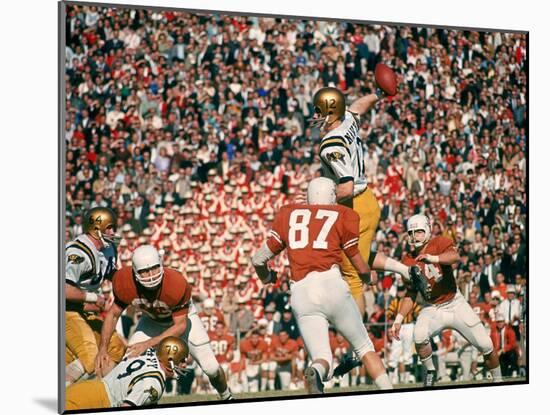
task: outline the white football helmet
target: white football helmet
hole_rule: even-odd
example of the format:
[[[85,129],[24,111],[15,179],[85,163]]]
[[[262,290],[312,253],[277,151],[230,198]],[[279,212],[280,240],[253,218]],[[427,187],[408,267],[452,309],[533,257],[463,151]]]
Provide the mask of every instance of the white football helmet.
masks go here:
[[[141,285],[147,288],[154,288],[160,284],[163,278],[163,268],[161,258],[159,252],[152,245],[144,245],[137,248],[132,255],[132,264],[134,273],[136,278]],[[158,266],[159,268],[158,272],[153,275],[144,276],[139,273]]]
[[[407,222],[408,243],[416,248],[419,248],[426,244],[431,238],[431,226],[429,220],[425,215],[421,214],[416,214],[411,217]],[[421,241],[416,241],[414,235],[415,231],[420,230],[425,231],[425,238]]]
[[[328,178],[323,177],[319,177],[314,179],[309,183],[307,191],[307,203],[314,205],[331,205],[336,204],[336,185],[334,181]]]
[[[203,309],[206,310],[211,310],[214,308],[215,304],[214,300],[210,298],[208,298],[204,300],[203,305]]]

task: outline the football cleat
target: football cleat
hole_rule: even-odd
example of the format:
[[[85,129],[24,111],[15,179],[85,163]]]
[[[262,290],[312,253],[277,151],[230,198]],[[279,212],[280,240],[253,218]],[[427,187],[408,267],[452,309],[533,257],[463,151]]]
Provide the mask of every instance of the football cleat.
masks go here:
[[[304,375],[306,383],[306,388],[309,395],[315,395],[324,394],[324,386],[319,374],[316,369],[312,367],[308,367],[304,372]]]
[[[340,377],[347,373],[356,367],[360,367],[362,365],[362,361],[348,355],[344,355],[339,365],[335,368],[333,372],[333,376]]]
[[[421,293],[422,297],[427,301],[431,299],[431,286],[426,276],[422,272],[419,267],[415,265],[409,268],[409,275],[412,285],[414,289]]]
[[[435,381],[436,381],[437,373],[435,370],[428,370],[425,375],[424,382],[424,387],[434,387]]]

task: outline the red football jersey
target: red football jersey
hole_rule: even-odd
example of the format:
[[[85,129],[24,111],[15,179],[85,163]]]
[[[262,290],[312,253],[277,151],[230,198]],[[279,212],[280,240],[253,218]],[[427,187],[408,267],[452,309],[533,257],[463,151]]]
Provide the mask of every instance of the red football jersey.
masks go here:
[[[277,336],[274,336],[270,348],[271,353],[273,356],[282,357],[289,353],[294,353],[298,352],[298,344],[294,339],[289,339],[283,344]],[[291,360],[286,360],[288,361],[279,362],[279,364],[284,364],[289,362]]]
[[[312,271],[327,271],[335,264],[340,265],[342,261],[342,249],[349,257],[358,253],[359,227],[359,215],[351,209],[340,205],[316,205],[290,204],[282,207],[274,219],[273,226],[268,235],[267,244],[270,250],[277,254],[287,247],[292,280],[299,281]]]
[[[156,292],[152,295],[146,290],[137,284],[134,278],[132,267],[126,266],[117,271],[114,275],[113,280],[113,290],[116,304],[122,308],[126,308],[129,305],[133,305],[147,314],[152,318],[156,320],[162,320],[170,318],[174,316],[186,314],[189,310],[191,295],[191,287],[183,275],[178,271],[171,269],[164,268],[164,276],[160,286]]]
[[[211,346],[218,362],[219,363],[225,363],[229,362],[228,356],[229,352],[233,349],[234,341],[234,337],[228,334],[222,334],[221,336],[217,336],[215,332],[210,332],[209,334]]]
[[[225,322],[223,314],[220,310],[214,309],[211,315],[206,314],[203,310],[198,315],[204,326],[207,331],[213,331],[215,328],[218,321],[222,322],[225,326]]]
[[[259,363],[262,359],[264,354],[268,351],[268,346],[264,341],[260,339],[256,345],[253,345],[250,339],[246,339],[241,342],[240,348],[241,356],[246,357],[251,363],[255,364]]]
[[[428,301],[433,304],[441,304],[451,300],[455,295],[457,291],[457,287],[453,272],[452,266],[448,265],[434,264],[428,264],[421,262],[417,262],[412,255],[408,253],[403,256],[403,263],[408,266],[417,265],[421,268],[422,272],[426,275],[432,288],[431,299]],[[431,239],[421,251],[422,254],[438,255],[451,250],[456,250],[453,241],[446,237],[438,236]],[[416,294],[410,290],[409,295],[415,299]]]
[[[334,337],[333,337],[329,340],[332,353],[335,354],[335,353],[338,348],[341,352],[343,354],[349,351],[350,349],[350,345],[348,341],[343,338],[341,342],[340,343],[335,335]]]

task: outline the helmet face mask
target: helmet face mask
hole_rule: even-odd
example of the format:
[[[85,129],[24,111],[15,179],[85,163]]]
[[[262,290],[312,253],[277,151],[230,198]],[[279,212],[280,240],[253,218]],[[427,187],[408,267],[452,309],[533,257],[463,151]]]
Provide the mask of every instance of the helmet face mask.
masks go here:
[[[163,276],[163,268],[159,252],[152,245],[143,245],[135,250],[132,256],[132,266],[134,273],[136,279],[140,285],[148,289],[156,288],[162,282]]]
[[[344,117],[346,108],[344,95],[339,89],[331,87],[325,87],[316,92],[313,98],[313,104],[315,111],[315,116],[309,119],[308,121],[312,127],[318,127],[321,129],[331,125],[336,121],[340,120]]]
[[[331,205],[336,204],[336,185],[334,181],[330,179],[324,177],[320,177],[314,179],[309,183],[307,191],[307,203],[314,205]]]
[[[412,216],[407,222],[408,243],[416,249],[423,247],[427,243],[428,243],[431,237],[431,228],[429,220],[426,216],[421,214],[417,214]],[[420,240],[415,239],[419,231],[424,233],[424,238]]]

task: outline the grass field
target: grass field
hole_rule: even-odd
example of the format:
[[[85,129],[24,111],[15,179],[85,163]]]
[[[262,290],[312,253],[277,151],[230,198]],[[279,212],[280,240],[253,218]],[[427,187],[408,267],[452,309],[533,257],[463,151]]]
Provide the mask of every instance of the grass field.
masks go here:
[[[235,399],[240,400],[270,398],[278,398],[302,396],[306,395],[305,389],[291,391],[268,391],[252,393],[243,393],[235,394]],[[176,396],[163,397],[159,404],[170,404],[215,401],[219,400],[217,395],[182,395]],[[362,385],[358,386],[345,388],[334,388],[325,390],[326,395],[330,395],[337,396],[341,394],[347,394],[356,392],[360,393],[378,390],[372,385]],[[487,380],[481,381],[459,382],[441,382],[437,383],[435,388],[447,388],[451,386],[459,386],[461,387],[493,384]],[[398,384],[393,388],[403,390],[415,388],[421,388],[422,384]],[[517,377],[504,380],[503,384],[510,383],[517,384],[525,381],[526,377]]]

